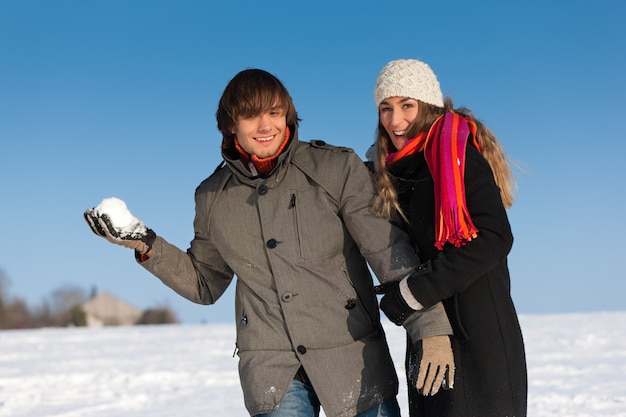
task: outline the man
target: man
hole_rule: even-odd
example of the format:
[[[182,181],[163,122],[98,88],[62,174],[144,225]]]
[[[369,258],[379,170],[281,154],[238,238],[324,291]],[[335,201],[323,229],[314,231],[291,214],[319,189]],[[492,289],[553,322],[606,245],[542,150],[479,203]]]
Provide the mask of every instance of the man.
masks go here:
[[[418,262],[407,236],[385,220],[374,216],[370,204],[373,193],[370,174],[361,160],[349,149],[332,147],[320,141],[305,143],[297,140],[298,115],[288,91],[276,77],[262,70],[251,69],[240,72],[228,84],[220,100],[216,115],[218,127],[223,135],[222,152],[226,165],[219,168],[196,189],[195,235],[188,250],[183,252],[149,229],[136,233],[122,233],[112,218],[96,210],[87,210],[85,217],[95,233],[115,243],[134,249],[141,265],[182,296],[196,303],[212,304],[222,295],[234,276],[238,277],[236,287],[237,343],[240,377],[246,406],[251,416],[318,416],[321,404],[327,416],[398,416],[397,378],[379,318],[378,306],[366,260],[381,282],[396,280],[410,273]],[[450,333],[450,327],[442,307],[438,305],[427,311],[415,314],[405,325],[413,337],[419,338]]]

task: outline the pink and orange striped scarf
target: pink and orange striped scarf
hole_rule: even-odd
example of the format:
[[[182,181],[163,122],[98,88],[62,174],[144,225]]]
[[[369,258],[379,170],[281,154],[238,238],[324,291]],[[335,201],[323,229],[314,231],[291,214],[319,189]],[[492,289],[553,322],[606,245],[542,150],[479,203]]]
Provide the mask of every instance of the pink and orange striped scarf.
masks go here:
[[[428,132],[424,132],[409,140],[401,150],[387,155],[386,160],[387,165],[411,154],[423,151],[428,166],[434,181],[436,222],[435,227],[436,238],[435,245],[440,251],[447,241],[457,247],[462,246],[477,236],[478,230],[474,225],[467,210],[464,181],[466,144],[471,132],[472,144],[481,150],[476,140],[476,124],[470,119],[453,112],[447,112],[435,121]]]

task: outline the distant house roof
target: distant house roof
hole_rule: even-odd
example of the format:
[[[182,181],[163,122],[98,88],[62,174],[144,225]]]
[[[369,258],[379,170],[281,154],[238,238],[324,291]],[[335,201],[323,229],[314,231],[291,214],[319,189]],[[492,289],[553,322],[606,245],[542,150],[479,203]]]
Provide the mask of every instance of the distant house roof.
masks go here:
[[[82,308],[86,315],[87,326],[92,327],[123,325],[134,325],[141,317],[142,311],[123,301],[109,293],[105,292],[99,294],[82,304]]]

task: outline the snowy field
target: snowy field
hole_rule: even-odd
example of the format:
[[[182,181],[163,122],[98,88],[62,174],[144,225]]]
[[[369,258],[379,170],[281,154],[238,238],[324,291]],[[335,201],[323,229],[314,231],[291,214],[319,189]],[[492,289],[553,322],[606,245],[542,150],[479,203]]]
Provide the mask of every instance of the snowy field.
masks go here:
[[[0,416],[23,417],[221,417],[246,416],[237,375],[237,359],[233,358],[234,346],[234,325],[201,325],[115,327],[95,329],[43,329],[0,332]],[[579,417],[626,416],[626,312],[599,313],[543,315],[522,315],[521,320],[526,343],[529,372],[529,417]],[[403,388],[404,374],[402,370],[404,345],[404,336],[401,330],[387,323],[388,336]],[[399,401],[406,417],[406,392],[401,390]]]

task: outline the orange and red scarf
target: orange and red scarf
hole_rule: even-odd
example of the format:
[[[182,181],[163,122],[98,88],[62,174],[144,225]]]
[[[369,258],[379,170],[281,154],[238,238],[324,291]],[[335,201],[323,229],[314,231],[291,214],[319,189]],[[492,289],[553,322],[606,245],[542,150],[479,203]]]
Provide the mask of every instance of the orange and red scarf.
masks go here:
[[[436,223],[435,224],[435,246],[441,251],[447,241],[457,247],[462,246],[477,236],[478,230],[474,225],[467,210],[464,179],[466,145],[471,132],[472,144],[480,151],[476,138],[476,124],[470,119],[453,112],[447,112],[435,121],[428,132],[423,132],[414,138],[410,139],[401,150],[387,155],[386,160],[387,166],[406,156],[423,151],[434,182]]]

